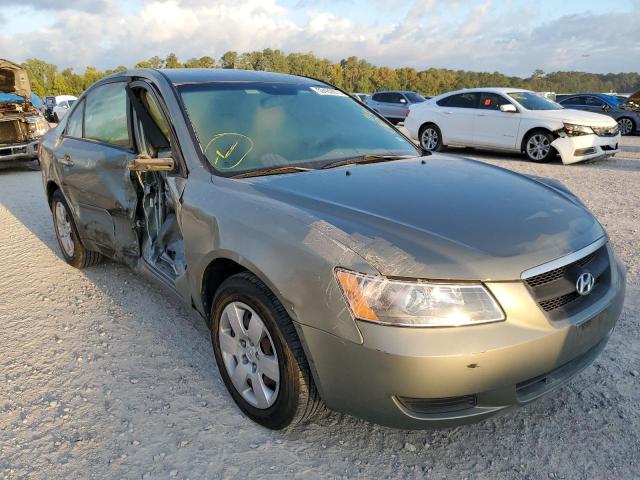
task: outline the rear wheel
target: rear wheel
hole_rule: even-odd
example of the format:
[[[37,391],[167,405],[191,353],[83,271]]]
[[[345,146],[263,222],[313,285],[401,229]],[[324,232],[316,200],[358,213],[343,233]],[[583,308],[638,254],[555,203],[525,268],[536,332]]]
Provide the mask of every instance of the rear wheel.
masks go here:
[[[551,145],[553,137],[549,132],[542,130],[537,130],[528,134],[523,143],[525,154],[529,160],[538,163],[543,163],[551,161],[555,155],[555,150]]]
[[[618,118],[618,123],[620,130],[620,131],[623,136],[630,135],[634,132],[635,128],[635,126],[633,120],[627,117],[623,117],[619,119]]]
[[[212,343],[217,364],[224,382],[232,397],[241,410],[254,421],[266,427],[278,430],[304,422],[317,414],[323,406],[310,373],[309,367],[293,323],[282,305],[265,284],[252,274],[245,272],[233,276],[226,280],[217,291],[212,305],[211,320]]]
[[[87,250],[81,243],[72,215],[64,197],[59,189],[52,194],[51,206],[54,226],[58,243],[64,259],[69,264],[80,269],[88,267],[99,263],[103,259],[100,253]]]
[[[419,134],[420,144],[423,149],[427,151],[440,151],[442,148],[442,137],[440,129],[434,124],[427,124],[420,128]]]

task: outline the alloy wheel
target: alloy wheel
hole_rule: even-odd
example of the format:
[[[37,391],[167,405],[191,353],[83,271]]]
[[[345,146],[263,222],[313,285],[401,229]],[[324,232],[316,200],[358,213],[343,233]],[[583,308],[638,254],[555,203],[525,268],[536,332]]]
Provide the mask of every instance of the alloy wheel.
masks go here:
[[[278,395],[280,380],[280,374],[279,363],[274,343],[269,332],[260,316],[249,306],[241,302],[234,301],[228,304],[222,312],[219,324],[219,344],[225,368],[236,391],[251,405],[260,409],[266,409],[274,404]]]
[[[539,133],[532,136],[528,141],[526,147],[527,153],[529,157],[535,160],[542,160],[546,158],[549,154],[551,147],[550,141],[545,134]]]
[[[623,118],[618,121],[618,123],[622,135],[628,135],[632,132],[633,126],[633,124],[631,120],[627,118]]]
[[[70,219],[66,207],[60,202],[56,202],[55,211],[56,228],[62,249],[63,249],[65,254],[69,257],[73,257],[75,249],[72,234],[72,228]]]
[[[424,129],[421,138],[421,143],[423,148],[430,151],[435,149],[437,147],[439,140],[439,136],[437,131],[432,127],[428,127]]]

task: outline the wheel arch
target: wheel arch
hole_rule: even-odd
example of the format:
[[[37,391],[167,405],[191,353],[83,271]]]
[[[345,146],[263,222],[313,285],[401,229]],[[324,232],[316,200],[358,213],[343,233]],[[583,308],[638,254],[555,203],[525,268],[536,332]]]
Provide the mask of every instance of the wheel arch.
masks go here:
[[[548,133],[554,136],[554,139],[558,137],[556,133],[550,129],[546,127],[540,126],[535,126],[537,127],[532,127],[527,130],[523,135],[520,142],[520,152],[523,153],[525,152],[525,144],[529,136],[536,132],[540,131],[541,132]]]

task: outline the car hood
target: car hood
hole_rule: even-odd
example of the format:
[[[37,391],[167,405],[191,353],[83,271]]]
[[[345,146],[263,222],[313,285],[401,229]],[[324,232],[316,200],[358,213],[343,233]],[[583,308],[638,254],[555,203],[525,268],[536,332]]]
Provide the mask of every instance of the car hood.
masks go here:
[[[636,112],[640,112],[640,90],[631,95],[622,103],[621,103],[620,107],[626,110],[631,110]]]
[[[330,237],[360,255],[382,274],[391,276],[442,279],[490,280],[517,280],[523,271],[580,249],[605,235],[601,226],[575,197],[554,187],[504,169],[471,160],[433,155],[428,157],[283,175],[245,178],[259,193],[306,211],[310,229]]]
[[[561,109],[559,110],[539,110],[531,113],[535,114],[536,117],[558,120],[563,122],[572,123],[589,126],[615,126],[617,122],[607,115],[587,111],[572,109]]]
[[[14,94],[27,99],[31,99],[31,90],[27,72],[19,65],[4,59],[0,59],[0,93]]]

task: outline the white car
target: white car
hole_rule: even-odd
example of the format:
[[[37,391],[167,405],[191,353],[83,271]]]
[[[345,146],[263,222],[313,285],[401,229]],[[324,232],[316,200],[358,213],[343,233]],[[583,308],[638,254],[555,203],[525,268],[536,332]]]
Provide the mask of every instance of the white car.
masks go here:
[[[59,123],[60,121],[75,102],[77,98],[73,96],[61,95],[61,96],[56,97],[57,104],[52,108],[52,115],[55,122]]]
[[[620,132],[616,121],[611,117],[597,113],[568,109],[531,91],[511,88],[476,88],[452,92],[435,97],[425,102],[411,105],[409,114],[405,121],[405,127],[411,137],[419,141],[424,150],[437,151],[444,146],[455,145],[518,152],[523,152],[532,162],[548,162],[558,153],[565,164],[612,156],[619,151]]]

